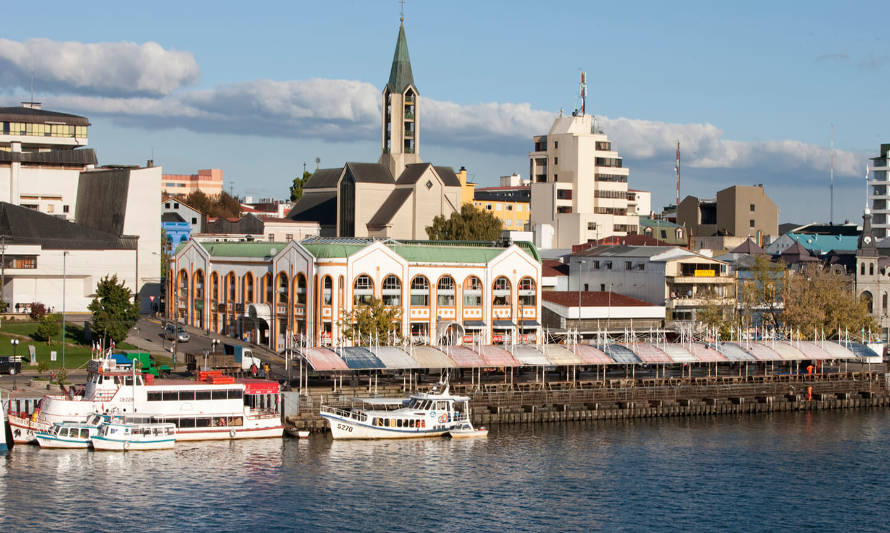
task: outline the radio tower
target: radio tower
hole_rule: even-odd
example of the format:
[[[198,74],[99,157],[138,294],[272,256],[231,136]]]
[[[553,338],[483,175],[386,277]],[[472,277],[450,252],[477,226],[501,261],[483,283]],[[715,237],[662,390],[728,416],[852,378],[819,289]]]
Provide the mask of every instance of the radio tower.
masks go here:
[[[834,150],[833,127],[833,123],[830,126],[830,218],[830,225],[833,225],[834,190],[834,171],[835,157]]]
[[[676,210],[675,215],[679,221],[678,215],[679,211],[680,195],[680,175],[681,177],[680,168],[680,143],[681,142],[677,141],[677,146],[675,167],[676,177]]]
[[[580,74],[579,97],[580,99],[580,115],[583,116],[586,114],[586,98],[587,94],[586,73],[582,71]]]

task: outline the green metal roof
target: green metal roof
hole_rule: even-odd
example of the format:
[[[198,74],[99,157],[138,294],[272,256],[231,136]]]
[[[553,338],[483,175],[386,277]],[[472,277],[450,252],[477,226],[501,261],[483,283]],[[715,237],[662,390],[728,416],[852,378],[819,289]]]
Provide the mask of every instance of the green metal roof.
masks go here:
[[[399,32],[390,74],[387,86],[392,93],[402,93],[410,85],[414,85],[413,77],[405,34],[404,25],[400,24]]]
[[[502,253],[506,248],[493,246],[489,243],[452,241],[435,242],[437,244],[408,244],[396,242],[383,243],[406,260],[413,263],[465,263],[486,264]],[[230,243],[200,243],[212,257],[224,257],[253,258],[259,259],[270,257],[274,248],[276,254],[285,247],[288,243],[254,242],[234,242]],[[316,258],[346,258],[366,248],[372,241],[364,243],[356,242],[304,242],[300,244]],[[516,245],[537,261],[540,261],[539,253],[532,243],[517,241]]]

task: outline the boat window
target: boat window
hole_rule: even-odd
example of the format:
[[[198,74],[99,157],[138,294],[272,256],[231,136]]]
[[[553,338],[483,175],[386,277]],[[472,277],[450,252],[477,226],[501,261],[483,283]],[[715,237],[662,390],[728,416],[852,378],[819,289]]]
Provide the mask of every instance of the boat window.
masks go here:
[[[132,376],[128,376],[124,377],[124,385],[127,386],[132,386],[133,384],[133,380]]]
[[[80,438],[81,438],[85,439],[89,437],[89,430],[85,428],[81,428],[83,429],[80,429]]]
[[[188,391],[180,391],[179,396],[180,401],[194,401],[195,399],[195,391],[191,390],[186,390]]]
[[[415,426],[415,419],[414,421],[413,419],[409,421],[409,427],[414,428]]]
[[[186,428],[193,428],[196,426],[194,418],[183,418],[179,420],[179,427]]]
[[[68,429],[66,428],[57,428],[57,432],[58,436],[63,437],[68,435]]]
[[[211,398],[211,392],[208,390],[199,391],[201,390],[195,392],[195,399],[198,400],[210,400]]]
[[[240,389],[229,389],[228,392],[228,399],[241,399],[242,397],[242,390]]]
[[[195,421],[195,427],[210,427],[211,425],[211,419],[209,418],[196,418]]]
[[[223,389],[224,390],[213,390],[212,393],[212,399],[215,400],[223,400],[227,399],[227,390]]]
[[[147,392],[147,401],[162,401],[162,393],[160,392]]]
[[[446,410],[448,409],[448,405],[447,402],[443,401],[439,401],[437,407],[438,410]]]
[[[178,391],[162,391],[164,401],[178,401],[179,399],[179,395]]]

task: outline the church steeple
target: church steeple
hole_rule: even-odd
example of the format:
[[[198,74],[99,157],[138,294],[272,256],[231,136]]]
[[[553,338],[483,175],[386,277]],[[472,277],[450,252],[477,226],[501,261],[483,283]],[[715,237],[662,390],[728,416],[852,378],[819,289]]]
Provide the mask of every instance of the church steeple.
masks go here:
[[[419,155],[419,93],[414,83],[404,25],[402,16],[389,78],[382,92],[382,109],[381,154],[379,163],[388,166],[394,177],[398,179],[407,164],[417,163],[421,162]]]
[[[863,228],[858,241],[858,245],[857,256],[877,256],[878,254],[876,243],[871,226],[871,215],[870,210],[866,207],[863,219]]]

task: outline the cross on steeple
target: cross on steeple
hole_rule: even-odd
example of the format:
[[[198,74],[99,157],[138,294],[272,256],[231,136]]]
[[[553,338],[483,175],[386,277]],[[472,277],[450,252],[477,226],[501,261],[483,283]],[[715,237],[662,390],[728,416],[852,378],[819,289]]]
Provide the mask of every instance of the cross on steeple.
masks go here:
[[[401,7],[400,14],[400,22],[404,22],[404,17],[406,0],[400,0]]]

